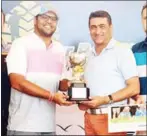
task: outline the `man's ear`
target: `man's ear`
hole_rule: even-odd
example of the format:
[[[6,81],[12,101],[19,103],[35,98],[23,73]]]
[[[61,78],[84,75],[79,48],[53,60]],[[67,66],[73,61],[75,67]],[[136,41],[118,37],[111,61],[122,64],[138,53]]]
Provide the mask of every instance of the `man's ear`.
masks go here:
[[[111,33],[113,33],[113,25],[112,24],[110,25]]]
[[[111,32],[113,29],[113,25],[111,23],[110,28],[111,26]]]

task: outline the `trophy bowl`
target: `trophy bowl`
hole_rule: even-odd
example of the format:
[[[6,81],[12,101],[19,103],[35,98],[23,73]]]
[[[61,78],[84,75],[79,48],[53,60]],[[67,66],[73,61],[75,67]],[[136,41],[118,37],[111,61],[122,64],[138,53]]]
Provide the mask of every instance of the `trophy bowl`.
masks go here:
[[[74,52],[72,53],[71,53],[69,57],[69,61],[71,65],[72,73],[72,79],[70,79],[74,81],[72,82],[83,82],[84,80],[84,65],[86,62],[86,55],[84,53],[80,53]]]

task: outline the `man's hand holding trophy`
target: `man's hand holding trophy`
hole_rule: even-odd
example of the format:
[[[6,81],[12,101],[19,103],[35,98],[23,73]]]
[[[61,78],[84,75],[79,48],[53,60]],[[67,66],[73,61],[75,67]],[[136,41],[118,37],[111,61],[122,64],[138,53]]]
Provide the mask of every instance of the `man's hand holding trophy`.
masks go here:
[[[86,63],[87,59],[87,57],[86,52],[82,52],[84,51],[80,52],[70,52],[68,55],[68,59],[66,60],[70,61],[66,64],[70,64],[69,68],[71,69],[71,73],[72,75],[70,79],[64,79],[60,81],[59,88],[60,91],[67,91],[67,93],[69,97],[68,101],[76,101],[78,103],[81,101],[89,101],[90,92],[89,88],[86,87],[86,84],[84,80],[84,67]]]

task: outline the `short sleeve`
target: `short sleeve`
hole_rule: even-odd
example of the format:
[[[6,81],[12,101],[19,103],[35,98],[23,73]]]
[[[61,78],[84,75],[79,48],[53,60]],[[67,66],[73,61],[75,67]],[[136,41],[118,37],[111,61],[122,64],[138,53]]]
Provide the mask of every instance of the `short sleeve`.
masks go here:
[[[26,75],[27,65],[27,59],[26,50],[23,44],[24,42],[22,40],[18,39],[16,40],[12,43],[12,44],[11,48],[7,56],[6,60],[8,72],[8,74],[15,73],[20,74],[24,76]]]
[[[120,54],[119,64],[119,68],[121,72],[123,77],[124,77],[125,80],[127,80],[133,77],[138,76],[137,67],[135,59],[132,51],[130,50],[132,49],[122,49],[122,52]]]

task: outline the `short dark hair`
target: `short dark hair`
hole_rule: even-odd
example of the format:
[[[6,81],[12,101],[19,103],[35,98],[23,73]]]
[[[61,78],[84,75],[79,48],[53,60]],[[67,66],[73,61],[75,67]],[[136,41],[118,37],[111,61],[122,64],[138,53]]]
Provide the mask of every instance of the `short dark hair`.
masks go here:
[[[147,8],[147,3],[144,3],[146,4],[142,7],[141,16],[143,12],[143,10]]]
[[[112,23],[112,20],[110,15],[107,11],[99,10],[100,11],[91,12],[90,16],[89,17],[89,27],[90,25],[90,20],[93,18],[102,17],[103,18],[107,18],[109,25],[113,24]]]

